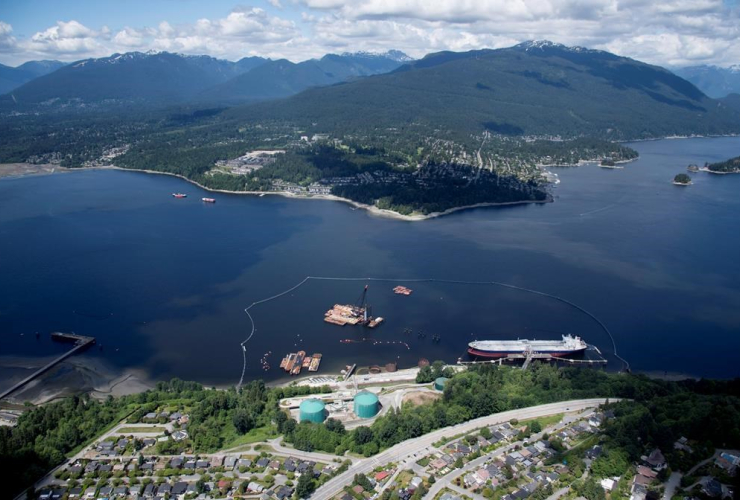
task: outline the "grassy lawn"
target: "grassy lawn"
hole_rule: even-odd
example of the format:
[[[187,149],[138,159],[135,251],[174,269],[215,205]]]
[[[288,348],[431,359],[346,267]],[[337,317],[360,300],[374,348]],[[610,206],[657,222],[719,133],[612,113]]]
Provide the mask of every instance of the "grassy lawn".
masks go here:
[[[555,415],[520,421],[520,422],[528,425],[535,421],[539,422],[540,426],[544,429],[549,426],[553,425],[561,421],[564,415],[563,413]]]
[[[426,456],[416,462],[419,465],[423,467],[426,467],[429,463],[430,461],[430,457]]]
[[[406,470],[402,470],[396,478],[396,482],[399,486],[399,488],[403,488],[407,487],[414,475],[412,471]]]
[[[444,488],[435,496],[435,500],[438,500],[442,496],[447,493],[451,494],[451,495],[460,497],[467,500],[467,499],[471,498],[465,495],[461,495],[459,492],[452,490],[448,488]]]
[[[148,433],[163,433],[167,429],[162,426],[153,426],[151,427],[124,427],[115,432],[118,434],[125,434]]]
[[[253,443],[265,441],[268,439],[273,438],[277,436],[277,432],[275,426],[264,426],[262,427],[254,428],[244,435],[232,434],[225,436],[225,439],[223,448],[226,449]]]

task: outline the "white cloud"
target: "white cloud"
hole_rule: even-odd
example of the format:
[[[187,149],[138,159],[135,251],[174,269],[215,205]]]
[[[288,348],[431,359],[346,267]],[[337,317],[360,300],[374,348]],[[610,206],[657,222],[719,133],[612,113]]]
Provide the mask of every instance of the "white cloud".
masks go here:
[[[740,18],[738,10],[719,0],[672,0],[656,2],[651,0],[293,0],[286,2],[267,0],[264,7],[237,7],[221,18],[201,18],[189,23],[175,25],[163,20],[154,27],[125,27],[112,33],[105,26],[95,30],[74,20],[62,21],[27,38],[14,34],[10,25],[0,22],[0,52],[5,60],[13,59],[18,62],[39,57],[51,57],[69,60],[132,50],[158,49],[236,59],[249,55],[259,55],[297,60],[320,56],[328,52],[400,49],[416,57],[438,50],[465,50],[508,46],[529,39],[547,39],[566,44],[599,48],[655,64],[680,65],[710,63],[724,65],[736,64],[739,60]],[[277,14],[268,5],[281,10]]]
[[[16,50],[16,39],[12,35],[13,30],[11,25],[0,20],[0,52],[12,52]]]

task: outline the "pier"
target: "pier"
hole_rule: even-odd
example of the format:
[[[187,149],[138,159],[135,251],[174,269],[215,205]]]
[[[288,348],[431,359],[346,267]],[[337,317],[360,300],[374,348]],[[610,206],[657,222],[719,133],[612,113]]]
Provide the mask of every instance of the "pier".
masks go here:
[[[56,332],[51,334],[52,340],[63,342],[69,342],[74,344],[70,350],[48,363],[32,374],[0,394],[0,400],[5,398],[38,377],[69,357],[74,354],[86,348],[95,343],[95,338],[91,337],[66,333]]]
[[[607,364],[607,360],[603,358],[599,349],[594,346],[590,345],[588,351],[595,352],[598,357],[597,359],[576,359],[565,357],[559,357],[544,353],[540,353],[533,351],[526,351],[520,354],[510,354],[501,358],[477,361],[462,361],[462,357],[458,361],[457,365],[493,364],[497,364],[501,365],[505,362],[511,362],[524,361],[521,369],[526,370],[533,360],[553,361],[566,363],[572,366],[602,366]]]

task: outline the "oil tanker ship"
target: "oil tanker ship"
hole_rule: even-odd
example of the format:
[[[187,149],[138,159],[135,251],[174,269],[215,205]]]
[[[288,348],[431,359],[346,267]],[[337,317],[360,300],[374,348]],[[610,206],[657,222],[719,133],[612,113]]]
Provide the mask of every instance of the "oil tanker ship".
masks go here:
[[[475,341],[468,344],[468,352],[471,356],[490,358],[500,358],[512,355],[523,355],[528,352],[544,354],[548,354],[554,357],[560,357],[578,354],[586,350],[588,346],[580,337],[568,335],[563,335],[561,340],[529,340],[525,339],[513,340],[504,340],[500,341],[494,340]]]

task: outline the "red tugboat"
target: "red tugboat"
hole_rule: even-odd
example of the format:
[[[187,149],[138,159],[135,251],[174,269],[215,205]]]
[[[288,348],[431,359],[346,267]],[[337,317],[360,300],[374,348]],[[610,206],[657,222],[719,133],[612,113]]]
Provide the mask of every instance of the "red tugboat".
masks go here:
[[[181,193],[172,193],[172,196],[175,198],[186,198],[187,196],[187,194]]]
[[[202,200],[203,202],[208,203],[214,203],[217,201],[213,198],[211,198],[203,197]]]

